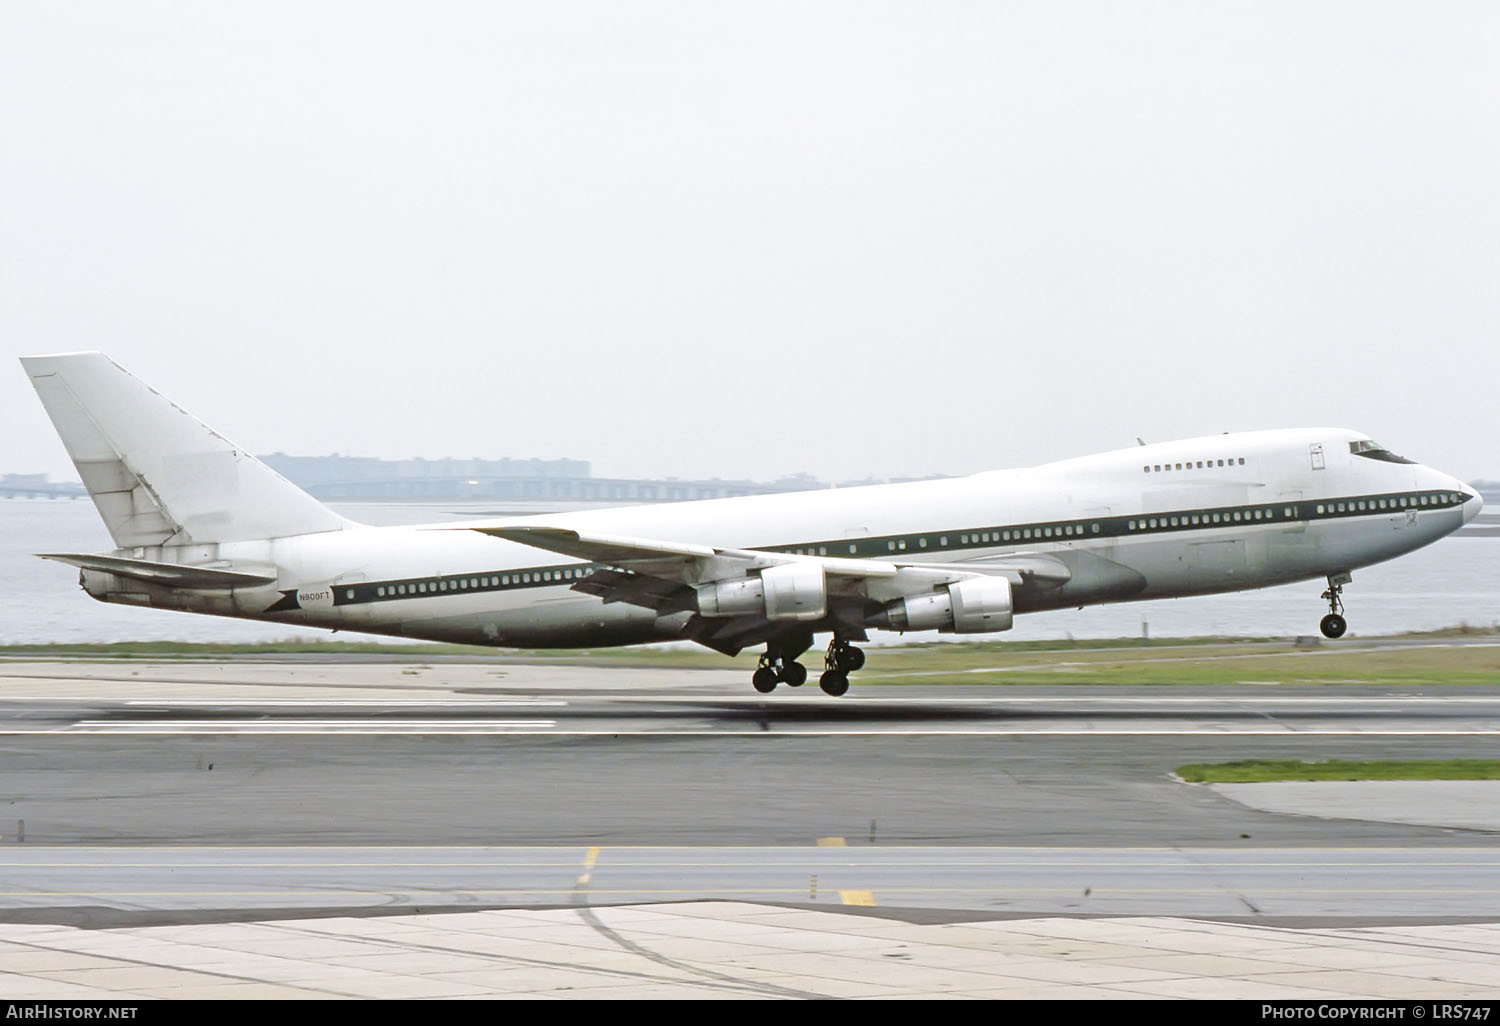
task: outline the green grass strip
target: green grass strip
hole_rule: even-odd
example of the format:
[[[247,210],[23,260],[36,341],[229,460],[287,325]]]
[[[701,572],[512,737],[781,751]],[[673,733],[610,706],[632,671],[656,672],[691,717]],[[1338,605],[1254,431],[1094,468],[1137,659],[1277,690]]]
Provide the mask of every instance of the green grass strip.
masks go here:
[[[1180,767],[1174,772],[1185,781],[1196,783],[1236,783],[1282,781],[1413,780],[1467,780],[1500,779],[1500,760],[1476,759],[1373,761],[1344,761],[1252,760],[1218,764],[1189,764]]]

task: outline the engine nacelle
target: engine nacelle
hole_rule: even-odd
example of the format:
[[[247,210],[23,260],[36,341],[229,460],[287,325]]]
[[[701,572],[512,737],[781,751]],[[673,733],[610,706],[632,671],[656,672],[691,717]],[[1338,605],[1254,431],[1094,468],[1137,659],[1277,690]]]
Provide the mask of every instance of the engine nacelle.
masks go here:
[[[774,566],[761,571],[759,576],[700,585],[696,589],[698,611],[707,616],[761,615],[774,620],[815,620],[824,617],[827,611],[827,587],[823,569],[819,564],[798,562]]]
[[[1013,626],[1013,602],[1010,582],[1006,577],[970,577],[950,584],[941,591],[894,600],[870,620],[870,625],[899,631],[916,630],[934,630],[951,633],[984,633],[1008,630]]]
[[[759,577],[750,577],[740,579],[714,582],[697,586],[695,590],[698,611],[706,616],[760,615],[764,613],[764,587]]]

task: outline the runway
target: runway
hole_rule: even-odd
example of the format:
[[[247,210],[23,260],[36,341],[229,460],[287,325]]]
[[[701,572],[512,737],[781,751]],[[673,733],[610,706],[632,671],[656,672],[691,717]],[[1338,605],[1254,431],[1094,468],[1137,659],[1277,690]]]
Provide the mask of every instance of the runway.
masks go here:
[[[24,821],[25,843],[74,845],[803,846],[831,836],[862,844],[1087,847],[1347,844],[1440,847],[1467,844],[1473,833],[1433,827],[1257,812],[1169,776],[1181,763],[1242,758],[1407,758],[1493,755],[1500,732],[1500,687],[1382,689],[1242,686],[1195,688],[877,687],[836,700],[816,692],[747,696],[738,672],[476,664],[101,663],[5,665],[0,676],[0,834],[11,844]]]
[[[833,700],[810,686],[766,696],[752,695],[736,670],[665,670],[649,668],[474,663],[400,664],[261,663],[232,661],[220,664],[132,664],[128,663],[0,664],[0,737],[39,733],[147,736],[366,735],[398,736],[723,737],[773,734],[828,737],[1278,737],[1493,738],[1500,734],[1500,686],[1383,688],[1247,684],[1209,687],[967,686],[879,685]]]
[[[1500,921],[1500,860],[1491,831],[1383,820],[1346,806],[1325,815],[1264,811],[1170,776],[1181,763],[1246,758],[1492,757],[1500,731],[1500,687],[1326,688],[1264,685],[1142,688],[880,686],[834,700],[815,692],[746,695],[740,673],[477,664],[116,664],[5,664],[0,678],[0,924],[162,930],[216,923],[409,916],[507,909],[590,917],[613,907],[712,902],[737,910],[784,907],[923,923],[1147,916],[1318,928]]]

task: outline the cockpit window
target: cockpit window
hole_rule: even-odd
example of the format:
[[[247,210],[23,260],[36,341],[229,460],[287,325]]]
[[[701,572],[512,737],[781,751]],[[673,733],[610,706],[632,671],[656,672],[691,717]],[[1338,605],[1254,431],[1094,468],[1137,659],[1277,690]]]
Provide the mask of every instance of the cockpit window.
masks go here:
[[[1361,440],[1348,443],[1351,453],[1367,458],[1401,464],[1413,464],[1413,461],[1395,454],[1373,440]]]

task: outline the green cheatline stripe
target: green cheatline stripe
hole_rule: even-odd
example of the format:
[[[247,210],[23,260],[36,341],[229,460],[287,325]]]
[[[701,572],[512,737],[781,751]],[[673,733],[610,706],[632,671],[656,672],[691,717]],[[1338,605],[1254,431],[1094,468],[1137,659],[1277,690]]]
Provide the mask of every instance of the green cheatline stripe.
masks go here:
[[[1373,493],[1372,494],[1247,504],[991,526],[958,527],[937,531],[852,539],[848,538],[759,546],[750,549],[781,553],[852,558],[901,558],[1018,546],[1044,545],[1249,527],[1270,522],[1303,522],[1427,512],[1463,506],[1467,496],[1461,492]],[[493,592],[573,585],[606,568],[606,564],[569,562],[503,570],[339,584],[332,588],[334,606],[392,601],[406,601],[459,593]]]
[[[1455,759],[1451,760],[1369,761],[1343,761],[1251,760],[1218,764],[1187,764],[1176,769],[1176,774],[1186,781],[1197,783],[1230,783],[1284,781],[1413,780],[1481,780],[1500,779],[1500,760],[1478,759]]]

